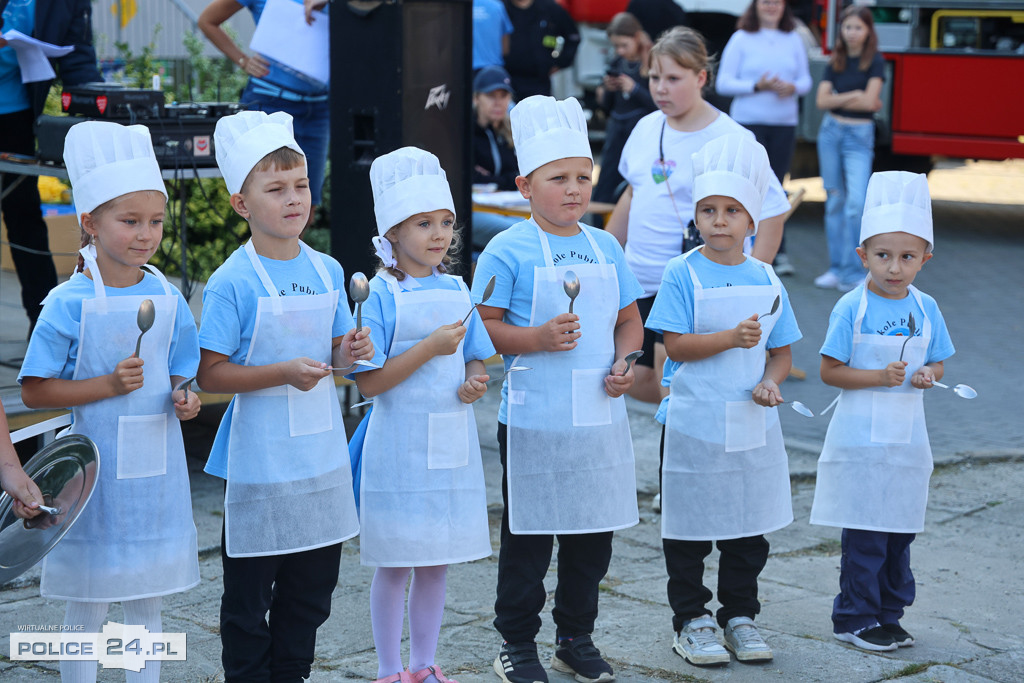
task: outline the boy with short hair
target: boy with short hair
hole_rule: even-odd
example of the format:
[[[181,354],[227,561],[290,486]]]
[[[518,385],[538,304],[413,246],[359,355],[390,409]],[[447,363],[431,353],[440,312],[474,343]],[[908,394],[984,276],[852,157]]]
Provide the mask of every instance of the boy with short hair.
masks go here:
[[[665,425],[662,449],[662,536],[668,574],[668,598],[673,611],[674,651],[693,665],[728,664],[731,650],[740,661],[771,661],[773,653],[753,622],[759,612],[758,579],[768,558],[769,544],[764,534],[786,527],[793,520],[788,464],[776,407],[783,401],[779,387],[792,367],[790,345],[802,338],[785,289],[770,266],[744,254],[744,240],[755,234],[772,172],[765,149],[750,136],[737,133],[714,138],[692,156],[695,222],[705,244],[670,260],[646,325],[663,336],[668,356],[663,374],[671,389],[655,417]],[[713,594],[703,583],[704,563],[716,543],[719,553],[717,625],[724,629],[725,648],[718,641],[715,621],[706,606]]]
[[[310,675],[317,629],[329,617],[331,596],[338,579],[341,543],[359,533],[345,432],[330,365],[345,367],[374,355],[367,328],[355,331],[351,314],[340,299],[345,277],[337,261],[306,246],[299,238],[310,211],[310,192],[304,155],[294,139],[290,114],[247,111],[218,120],[215,132],[217,162],[231,195],[231,207],[250,224],[252,238],[215,271],[204,290],[198,380],[205,391],[236,394],[222,420],[205,470],[226,480],[222,552],[224,579],[220,627],[226,680],[299,680]]]
[[[842,389],[819,460],[811,523],[843,528],[840,592],[835,599],[832,614],[834,638],[866,651],[884,651],[914,644],[914,639],[898,623],[916,595],[908,545],[923,528],[932,458],[924,416],[922,392],[944,376],[943,361],[953,355],[954,348],[935,300],[912,286],[917,273],[932,256],[933,230],[930,199],[926,176],[902,171],[875,173],[870,178],[857,251],[868,273],[865,283],[843,296],[832,311],[822,353],[821,374],[823,382]]]
[[[535,643],[547,594],[543,582],[551,559],[554,535],[559,539],[558,580],[553,613],[558,647],[551,664],[557,670],[575,674],[578,681],[610,681],[615,676],[590,638],[598,611],[598,587],[610,564],[613,531],[638,523],[633,452],[623,395],[634,380],[623,358],[642,344],[642,324],[634,301],[643,291],[625,264],[622,248],[611,235],[578,222],[589,205],[593,165],[585,120],[578,101],[536,96],[523,99],[510,114],[520,173],[516,185],[531,204],[532,217],[495,236],[479,258],[472,293],[478,300],[491,275],[497,281],[492,295],[479,310],[496,349],[503,354],[506,370],[513,364],[529,366],[531,371],[508,374],[503,387],[498,430],[504,504],[494,625],[505,639],[493,668],[506,683],[547,682]]]

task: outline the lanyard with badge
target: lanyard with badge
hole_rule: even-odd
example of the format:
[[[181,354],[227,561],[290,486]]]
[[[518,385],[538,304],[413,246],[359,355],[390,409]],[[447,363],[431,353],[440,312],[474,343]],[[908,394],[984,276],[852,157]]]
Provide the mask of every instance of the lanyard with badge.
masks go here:
[[[682,228],[681,254],[705,244],[692,218],[687,222],[683,220],[677,206],[672,188],[669,182],[669,178],[675,165],[674,162],[666,162],[663,148],[664,136],[667,120],[667,116],[662,123],[659,139],[659,157],[652,167],[652,178],[656,184],[665,183],[674,212]]]

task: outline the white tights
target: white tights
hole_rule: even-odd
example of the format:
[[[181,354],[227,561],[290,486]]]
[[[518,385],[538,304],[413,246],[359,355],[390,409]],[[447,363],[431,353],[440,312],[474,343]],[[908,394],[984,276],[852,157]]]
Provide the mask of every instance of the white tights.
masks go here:
[[[423,567],[378,567],[374,574],[370,591],[372,631],[378,656],[378,678],[390,676],[402,671],[401,646],[405,601],[405,587],[411,570],[413,575],[408,598],[410,633],[410,656],[409,671],[416,672],[434,664],[445,600],[447,565]]]
[[[65,627],[82,627],[74,632],[95,633],[100,632],[110,604],[105,602],[88,602],[68,601],[64,623]],[[125,624],[145,626],[152,634],[162,632],[161,611],[162,597],[155,597],[122,602]],[[98,661],[60,661],[61,683],[96,683]],[[150,660],[141,672],[125,671],[127,683],[158,683],[160,676],[160,661]]]

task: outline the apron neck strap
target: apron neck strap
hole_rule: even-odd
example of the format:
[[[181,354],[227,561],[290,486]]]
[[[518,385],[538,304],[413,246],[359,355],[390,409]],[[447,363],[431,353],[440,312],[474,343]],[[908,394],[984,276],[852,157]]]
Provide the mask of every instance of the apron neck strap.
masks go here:
[[[273,303],[274,312],[278,314],[282,312],[282,298],[261,261],[251,239],[244,244],[245,252],[253,268]],[[327,291],[333,291],[334,287],[326,268],[316,252],[299,239],[300,251],[305,254],[321,279]]]
[[[931,329],[931,323],[925,311],[919,289],[912,285],[908,285],[908,294],[913,298],[921,312],[923,320],[920,336],[926,337],[930,337]],[[855,337],[861,334],[861,330],[867,306],[868,298],[867,277],[863,286],[863,290],[855,318],[853,328],[853,333]]]

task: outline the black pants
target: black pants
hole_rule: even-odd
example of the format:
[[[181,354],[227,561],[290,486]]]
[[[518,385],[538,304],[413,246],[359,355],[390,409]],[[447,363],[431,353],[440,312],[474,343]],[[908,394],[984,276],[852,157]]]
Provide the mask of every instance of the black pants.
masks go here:
[[[18,183],[2,201],[2,210],[13,262],[21,287],[22,304],[30,320],[33,324],[38,317],[43,299],[57,283],[56,269],[49,248],[47,228],[42,215],[37,183],[34,177],[3,174],[2,181],[4,192],[20,179]],[[35,156],[35,140],[33,128],[33,117],[30,109],[0,115],[0,151]],[[22,250],[19,246],[33,251]]]
[[[226,682],[293,683],[309,676],[314,656],[317,630],[330,615],[332,593],[337,584],[342,543],[302,552],[270,556],[235,558],[227,557],[222,529],[223,592],[220,617],[222,660]]]
[[[766,149],[771,168],[781,184],[785,176],[789,172],[795,147],[795,126],[752,124],[744,124],[755,136],[755,139]],[[777,253],[785,253],[784,234]]]
[[[761,611],[758,597],[758,578],[766,563],[770,546],[763,535],[748,537],[713,541],[691,541],[663,539],[663,546],[669,578],[667,585],[668,600],[673,611],[673,628],[678,633],[689,620],[711,614],[706,605],[712,598],[712,592],[703,584],[704,561],[716,544],[720,554],[717,598],[721,605],[716,615],[719,625],[724,628],[729,619],[740,616],[753,618]],[[660,448],[660,457],[663,465],[665,434],[663,426]]]
[[[503,469],[502,482],[503,510],[494,626],[506,641],[512,643],[534,641],[541,627],[541,613],[547,596],[543,581],[551,561],[554,536],[511,534],[508,521],[507,443],[507,425],[498,423],[498,438],[500,458]],[[599,584],[607,572],[612,552],[612,531],[588,534],[558,534],[557,583],[553,616],[556,626],[556,639],[592,633],[598,612]]]

